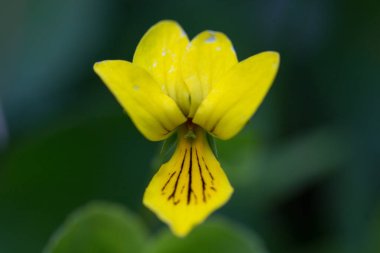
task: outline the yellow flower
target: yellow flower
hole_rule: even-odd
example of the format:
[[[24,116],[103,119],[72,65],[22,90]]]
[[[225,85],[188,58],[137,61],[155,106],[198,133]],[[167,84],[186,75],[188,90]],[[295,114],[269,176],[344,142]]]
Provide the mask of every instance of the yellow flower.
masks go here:
[[[174,234],[184,237],[196,225],[202,222],[214,211],[226,203],[232,194],[233,189],[211,149],[207,140],[207,134],[225,140],[235,136],[243,127],[259,106],[272,84],[279,65],[279,54],[275,52],[264,52],[248,58],[238,63],[234,49],[229,39],[222,32],[206,31],[198,34],[190,43],[186,34],[179,24],[173,21],[161,21],[149,29],[138,44],[132,63],[124,60],[108,60],[95,63],[94,69],[128,114],[140,132],[150,141],[161,141],[177,131],[178,139],[177,147],[171,159],[160,168],[147,187],[142,202],[155,213],[158,217],[169,225]]]

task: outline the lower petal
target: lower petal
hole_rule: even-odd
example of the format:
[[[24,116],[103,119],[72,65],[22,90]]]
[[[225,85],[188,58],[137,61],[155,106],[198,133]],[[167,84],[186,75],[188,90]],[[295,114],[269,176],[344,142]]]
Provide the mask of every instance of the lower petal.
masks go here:
[[[156,213],[159,218],[169,225],[174,234],[178,236],[186,236],[194,226],[202,222],[214,211],[226,203],[232,194],[233,190],[225,174],[210,148],[203,130],[199,128],[195,130],[195,138],[186,138],[186,134],[187,128],[182,128],[179,134],[179,142],[176,150],[172,157],[167,163],[163,164],[159,170],[152,179],[145,192],[143,201],[146,206]]]

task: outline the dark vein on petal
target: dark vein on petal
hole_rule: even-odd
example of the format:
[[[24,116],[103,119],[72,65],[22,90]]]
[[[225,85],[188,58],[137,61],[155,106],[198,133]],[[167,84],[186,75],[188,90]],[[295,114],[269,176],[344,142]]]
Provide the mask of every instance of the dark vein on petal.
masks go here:
[[[166,183],[164,185],[161,190],[163,192],[173,177],[176,173],[176,171],[175,171],[171,174],[170,175],[170,176]]]
[[[191,193],[193,193],[192,186],[192,147],[190,147],[190,158],[188,174],[189,176],[188,187],[187,200],[187,204],[189,205],[191,198]]]
[[[171,195],[168,196],[168,200],[173,199],[173,201],[174,205],[176,205],[181,201],[179,200],[175,201],[175,194],[177,190],[179,180],[183,169],[184,163],[186,159],[187,150],[186,148],[184,155],[181,165],[181,168],[176,180],[173,191],[171,194]]]
[[[208,171],[208,173],[212,181],[212,184],[214,184],[214,179],[213,175],[210,171],[207,165],[203,156],[202,155],[202,159],[207,171]]]
[[[205,193],[206,189],[206,184],[203,176],[201,164],[200,163],[198,154],[197,149],[195,149],[196,153],[196,155],[199,171],[202,183],[202,188],[203,198],[203,202],[206,202],[206,197]]]

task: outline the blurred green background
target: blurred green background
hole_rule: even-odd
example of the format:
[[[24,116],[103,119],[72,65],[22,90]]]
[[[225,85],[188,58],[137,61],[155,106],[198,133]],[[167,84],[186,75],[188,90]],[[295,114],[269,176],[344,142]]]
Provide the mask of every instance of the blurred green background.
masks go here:
[[[214,246],[215,252],[221,252],[214,244],[219,241],[231,242],[229,252],[353,252],[380,253],[380,101],[380,1],[285,0],[239,1],[196,0],[188,1],[112,0],[108,1],[76,0],[59,1],[39,0],[0,1],[0,252],[41,252],[57,229],[70,231],[70,225],[61,226],[73,211],[95,200],[118,204],[93,204],[81,211],[99,218],[101,229],[106,224],[130,224],[126,227],[115,225],[110,231],[127,235],[132,230],[137,239],[128,238],[138,246],[148,238],[156,246],[148,252],[202,252],[190,249],[195,245]],[[116,101],[92,70],[93,62],[106,59],[131,59],[139,39],[151,25],[162,19],[176,19],[191,37],[206,29],[222,31],[232,40],[240,60],[265,50],[279,50],[282,60],[279,73],[274,85],[261,107],[242,133],[229,142],[218,142],[220,160],[235,189],[232,200],[213,216],[219,216],[199,228],[186,241],[173,239],[154,215],[142,206],[141,200],[145,187],[158,167],[155,156],[161,144],[148,142],[137,131]],[[230,226],[237,227],[239,234],[228,234]],[[260,240],[260,250],[249,244]],[[127,252],[114,250],[86,252]]]

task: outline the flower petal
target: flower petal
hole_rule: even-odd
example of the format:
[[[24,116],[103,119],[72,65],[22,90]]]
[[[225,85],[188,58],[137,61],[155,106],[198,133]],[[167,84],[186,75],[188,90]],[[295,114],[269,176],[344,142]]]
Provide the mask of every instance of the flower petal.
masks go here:
[[[204,31],[196,36],[191,42],[184,53],[181,66],[182,74],[190,93],[191,101],[189,117],[193,117],[200,103],[208,94],[212,87],[225,72],[238,62],[235,52],[231,43],[227,36],[220,32],[208,31]]]
[[[189,94],[186,86],[181,78],[180,67],[180,60],[184,51],[189,41],[186,34],[179,24],[174,21],[165,20],[158,23],[150,28],[145,34],[139,43],[134,54],[133,62],[148,71],[156,80],[167,94],[175,100],[185,114],[188,114],[189,104]]]
[[[178,236],[186,236],[194,226],[204,221],[210,214],[228,201],[233,191],[232,187],[210,148],[205,136],[205,132],[201,129],[199,129],[195,132],[196,140],[190,140],[184,137],[184,132],[181,130],[179,142],[176,150],[169,162],[162,165],[149,184],[145,192],[143,202],[145,205],[158,215],[158,217],[169,225],[174,234]]]
[[[154,141],[163,140],[177,127],[186,121],[186,119],[176,104],[174,100],[161,91],[160,87],[155,81],[145,70],[126,61],[118,60],[109,60],[96,63],[94,69],[111,91],[129,115],[136,126],[147,139]]]
[[[263,100],[271,85],[277,72],[279,64],[279,54],[275,52],[264,52],[253,56],[241,62],[235,66],[214,85],[212,90],[202,103],[199,108],[194,117],[193,122],[199,125],[220,139],[229,139],[238,133],[257,109]]]

